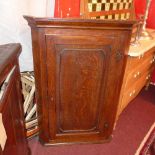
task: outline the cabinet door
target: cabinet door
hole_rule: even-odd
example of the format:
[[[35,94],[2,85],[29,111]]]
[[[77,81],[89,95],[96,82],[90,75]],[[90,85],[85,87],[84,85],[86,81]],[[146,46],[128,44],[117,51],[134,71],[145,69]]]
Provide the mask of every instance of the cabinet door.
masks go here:
[[[118,47],[118,40],[113,37],[109,38],[101,36],[97,36],[96,40],[91,36],[55,36],[49,35],[46,37],[47,51],[46,55],[47,57],[47,78],[48,106],[47,113],[49,113],[48,123],[49,127],[49,140],[51,143],[76,142],[97,142],[109,138],[113,127],[113,122],[111,121],[113,116],[113,110],[109,109],[113,102],[114,98],[114,90],[117,95],[117,91],[115,86],[110,91],[109,84],[111,79],[111,84],[118,85],[118,77],[120,77],[121,72],[116,73],[116,77],[112,80],[110,76],[109,76],[112,72],[112,68],[115,64],[112,59]],[[118,69],[120,68],[118,60]],[[110,99],[107,99],[109,95]]]

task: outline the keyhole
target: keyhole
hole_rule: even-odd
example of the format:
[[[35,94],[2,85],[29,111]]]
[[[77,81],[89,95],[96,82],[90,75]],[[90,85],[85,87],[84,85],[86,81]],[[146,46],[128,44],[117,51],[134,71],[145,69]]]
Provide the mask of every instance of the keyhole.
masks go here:
[[[108,128],[109,126],[109,124],[108,123],[104,123],[104,128]]]
[[[118,51],[116,54],[116,60],[118,61],[122,59],[123,58],[123,54],[122,53]]]

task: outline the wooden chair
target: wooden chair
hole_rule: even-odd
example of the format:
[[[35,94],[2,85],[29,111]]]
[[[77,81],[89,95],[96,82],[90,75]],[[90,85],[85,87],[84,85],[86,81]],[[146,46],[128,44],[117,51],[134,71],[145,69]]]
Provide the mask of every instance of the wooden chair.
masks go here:
[[[80,8],[81,18],[101,19],[107,19],[122,20],[126,20],[135,19],[135,13],[134,9],[133,0],[81,0]]]

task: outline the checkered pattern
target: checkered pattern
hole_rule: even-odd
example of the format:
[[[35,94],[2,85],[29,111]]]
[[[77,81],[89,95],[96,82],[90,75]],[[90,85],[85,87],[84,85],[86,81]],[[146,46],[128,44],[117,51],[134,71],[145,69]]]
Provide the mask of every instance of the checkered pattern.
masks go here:
[[[113,19],[117,20],[121,19],[122,20],[126,20],[130,18],[130,13],[123,13],[119,14],[107,15],[102,16],[92,17],[90,18],[92,19],[110,19],[108,20]]]
[[[88,11],[91,12],[98,12],[103,11],[118,10],[127,9],[131,9],[131,8],[133,1],[134,0],[88,0]],[[131,16],[130,15],[129,13],[123,13],[121,14],[107,15],[99,17],[93,17],[91,18],[109,19],[127,19]]]

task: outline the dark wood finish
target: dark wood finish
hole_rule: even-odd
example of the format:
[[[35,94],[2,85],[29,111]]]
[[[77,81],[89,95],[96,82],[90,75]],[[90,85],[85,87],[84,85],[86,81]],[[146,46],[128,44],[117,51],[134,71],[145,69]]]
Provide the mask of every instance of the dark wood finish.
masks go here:
[[[36,85],[36,95],[38,106],[39,128],[40,128],[39,139],[45,144],[60,144],[102,142],[109,139],[113,130],[116,113],[124,69],[126,62],[126,53],[128,51],[132,28],[134,21],[126,22],[122,21],[122,22],[95,20],[69,19],[61,19],[39,18],[29,17],[25,16],[32,30],[32,40],[33,50],[34,66]]]
[[[23,109],[22,102],[21,90],[20,75],[18,62],[18,58],[21,51],[21,47],[20,44],[7,44],[5,45],[1,45],[0,48],[0,85],[2,85],[3,81],[4,81],[11,70],[13,69],[13,71],[6,87],[4,91],[4,93],[0,101],[0,113],[2,113],[3,119],[3,123],[6,131],[7,137],[7,139],[6,144],[4,150],[0,153],[3,155],[28,155],[29,151],[28,148],[28,144],[26,138]]]
[[[144,86],[148,86],[148,85],[150,82],[151,77],[153,70],[155,66],[155,46],[153,47],[147,51],[142,55],[136,57],[130,56],[127,57],[127,63],[123,80],[119,102],[117,118],[118,120],[118,118],[121,113],[126,107],[129,103],[129,102],[135,98]]]

